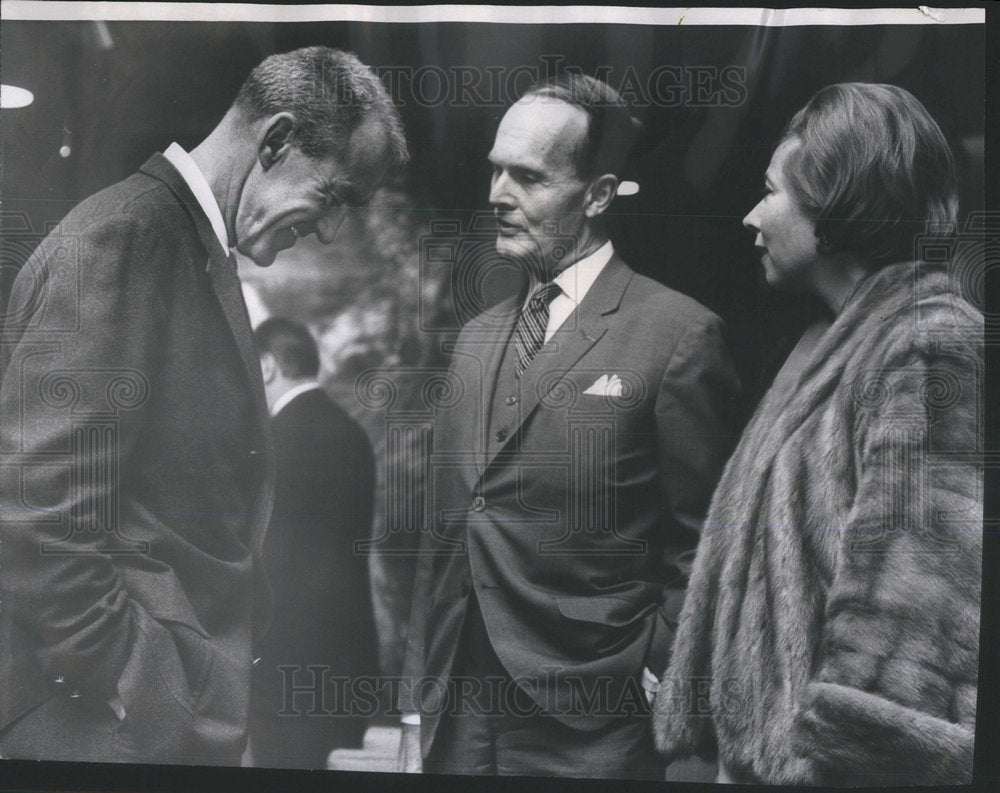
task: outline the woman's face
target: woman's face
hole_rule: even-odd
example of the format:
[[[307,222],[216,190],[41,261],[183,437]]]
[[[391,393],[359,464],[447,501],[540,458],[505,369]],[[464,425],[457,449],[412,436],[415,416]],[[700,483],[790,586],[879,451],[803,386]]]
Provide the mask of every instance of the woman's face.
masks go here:
[[[743,220],[744,226],[756,234],[755,247],[761,257],[767,283],[773,288],[796,292],[810,291],[814,267],[818,254],[814,220],[807,216],[789,188],[785,175],[784,168],[787,158],[800,144],[793,138],[781,144],[773,154],[765,176],[765,195]]]

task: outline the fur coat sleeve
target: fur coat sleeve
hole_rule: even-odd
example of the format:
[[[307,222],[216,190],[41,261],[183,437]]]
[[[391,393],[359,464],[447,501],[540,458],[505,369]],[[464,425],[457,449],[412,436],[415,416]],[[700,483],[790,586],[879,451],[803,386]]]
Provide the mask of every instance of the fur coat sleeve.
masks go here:
[[[929,335],[901,336],[888,342],[883,364],[873,373],[851,372],[857,490],[837,546],[837,559],[827,592],[813,676],[807,686],[791,732],[794,749],[809,759],[821,781],[893,784],[903,782],[941,783],[968,779],[972,764],[978,656],[982,497],[977,461],[978,395],[977,360]]]

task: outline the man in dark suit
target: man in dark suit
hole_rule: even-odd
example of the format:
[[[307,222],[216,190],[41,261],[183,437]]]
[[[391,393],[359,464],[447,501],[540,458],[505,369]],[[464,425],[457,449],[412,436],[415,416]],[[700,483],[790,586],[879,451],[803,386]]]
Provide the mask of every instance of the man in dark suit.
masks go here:
[[[378,670],[375,629],[366,553],[356,551],[356,545],[370,539],[376,468],[371,444],[363,429],[327,396],[316,380],[320,362],[315,342],[306,327],[283,318],[269,318],[254,330],[270,412],[276,459],[276,492],[271,522],[264,541],[263,562],[272,589],[275,615],[271,628],[260,643],[251,702],[251,746],[255,765],[274,767],[325,768],[327,755],[335,747],[361,747],[366,723],[351,692],[359,677],[374,677]]]
[[[311,48],[268,58],[253,71],[218,127],[190,154],[175,144],[150,159],[138,173],[82,202],[38,248],[16,278],[3,331],[0,493],[3,565],[0,619],[0,754],[6,757],[101,761],[238,763],[245,747],[253,636],[269,619],[269,597],[258,559],[273,497],[273,461],[260,368],[230,246],[264,266],[306,233],[332,240],[342,206],[364,201],[390,165],[406,157],[399,120],[379,81],[352,55],[325,48]]]
[[[503,116],[489,158],[493,167],[490,200],[496,214],[498,252],[521,263],[530,281],[525,291],[478,316],[464,328],[455,347],[450,374],[458,399],[437,411],[434,434],[433,522],[422,537],[400,709],[404,710],[400,768],[450,773],[663,778],[663,763],[654,750],[648,724],[648,695],[667,662],[685,585],[684,556],[692,551],[715,483],[734,439],[738,384],[718,318],[696,302],[633,272],[614,251],[602,219],[617,192],[619,171],[634,125],[621,98],[604,83],[581,75],[568,75],[532,88]]]

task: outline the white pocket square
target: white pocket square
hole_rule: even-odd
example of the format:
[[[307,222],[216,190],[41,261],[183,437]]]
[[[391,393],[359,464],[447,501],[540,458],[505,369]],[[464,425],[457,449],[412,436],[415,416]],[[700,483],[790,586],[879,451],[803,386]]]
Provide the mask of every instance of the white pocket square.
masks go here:
[[[618,397],[622,396],[622,383],[618,375],[603,375],[597,380],[583,393],[589,395],[612,396]]]

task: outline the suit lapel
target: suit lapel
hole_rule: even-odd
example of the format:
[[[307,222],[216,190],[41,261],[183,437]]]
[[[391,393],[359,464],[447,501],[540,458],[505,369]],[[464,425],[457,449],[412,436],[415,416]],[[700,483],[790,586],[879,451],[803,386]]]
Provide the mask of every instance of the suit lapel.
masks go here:
[[[235,260],[224,255],[216,238],[216,246],[210,251],[209,271],[210,279],[217,298],[222,309],[237,347],[261,414],[266,419],[268,414],[260,369],[260,363],[253,340],[250,322],[237,273]]]
[[[204,265],[242,363],[244,372],[254,398],[264,456],[263,481],[253,509],[257,519],[252,531],[251,545],[259,563],[266,528],[273,507],[275,467],[273,440],[269,428],[269,413],[266,401],[259,361],[252,338],[252,331],[234,261],[230,261],[211,225],[187,184],[176,170],[162,154],[156,154],[142,166],[141,171],[165,183],[188,213],[195,227],[206,254]],[[272,606],[269,587],[264,577],[258,576],[254,592],[255,621],[266,626],[270,619]],[[201,266],[201,262],[194,262],[195,267]]]
[[[265,422],[269,418],[260,371],[259,359],[253,342],[251,325],[236,270],[236,263],[223,248],[209,220],[183,178],[162,154],[155,154],[139,170],[164,182],[186,209],[194,224],[203,247],[207,253],[206,267],[214,291],[226,320],[256,400],[258,411]]]
[[[516,437],[520,428],[534,412],[540,402],[590,349],[595,345],[608,330],[606,316],[617,310],[632,275],[631,269],[615,254],[599,275],[582,301],[548,342],[542,347],[521,378],[521,409],[518,414],[517,423],[509,437]],[[495,453],[486,458],[486,468],[490,465],[495,457]],[[492,382],[496,381],[496,368],[502,358],[498,355]]]
[[[269,412],[265,395],[260,364],[253,341],[250,322],[237,273],[235,260],[223,254],[221,246],[209,224],[212,239],[202,241],[215,242],[214,246],[207,246],[210,252],[209,273],[213,287],[239,352],[256,405],[258,422],[265,451],[264,487],[259,491],[254,513],[259,516],[259,529],[253,534],[253,545],[256,553],[260,554],[263,546],[264,534],[273,506],[274,494],[275,460],[273,439],[269,426]],[[270,622],[273,603],[268,598],[267,602],[260,605]]]

